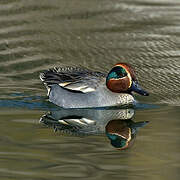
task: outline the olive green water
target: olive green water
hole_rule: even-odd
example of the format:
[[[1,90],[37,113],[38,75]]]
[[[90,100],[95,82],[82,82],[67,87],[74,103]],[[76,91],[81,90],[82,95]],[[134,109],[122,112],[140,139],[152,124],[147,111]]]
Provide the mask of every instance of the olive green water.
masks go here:
[[[37,179],[98,179],[146,179],[153,180],[160,179],[167,180],[171,179],[175,180],[180,178],[180,144],[179,140],[180,134],[180,82],[180,2],[176,0],[93,0],[78,0],[74,1],[66,0],[42,0],[38,1],[32,0],[0,0],[0,7],[0,124],[0,179],[4,180],[15,179]],[[134,122],[143,121],[150,121],[147,125],[139,130],[132,147],[123,151],[116,150],[112,145],[105,134],[93,134],[82,136],[66,133],[54,132],[53,128],[44,125],[38,121],[48,110],[49,105],[45,101],[46,91],[39,79],[39,72],[48,68],[61,65],[81,65],[99,71],[108,71],[116,63],[121,61],[129,63],[135,68],[140,83],[151,95],[147,97],[136,97],[141,102],[151,104],[151,106],[142,105],[135,113],[133,118]]]

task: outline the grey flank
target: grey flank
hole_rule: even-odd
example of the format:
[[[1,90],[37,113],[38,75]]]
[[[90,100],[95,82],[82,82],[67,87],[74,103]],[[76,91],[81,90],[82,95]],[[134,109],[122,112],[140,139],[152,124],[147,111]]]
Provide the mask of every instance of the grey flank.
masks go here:
[[[49,95],[49,101],[61,107],[66,108],[77,108],[96,107],[100,107],[115,106],[119,106],[133,104],[134,100],[133,96],[129,94],[121,93],[114,93],[109,90],[104,86],[101,86],[95,91],[87,93],[77,92],[70,91],[61,87],[57,84],[55,84],[51,86],[51,87]]]

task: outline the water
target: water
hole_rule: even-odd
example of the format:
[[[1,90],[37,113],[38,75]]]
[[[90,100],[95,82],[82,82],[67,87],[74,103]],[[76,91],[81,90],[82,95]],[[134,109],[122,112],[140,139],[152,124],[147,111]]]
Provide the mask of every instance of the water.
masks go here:
[[[179,109],[180,101],[180,86],[179,82],[180,70],[179,52],[180,42],[180,36],[179,32],[180,26],[180,4],[178,0],[169,1],[165,0],[111,0],[75,1],[53,0],[36,1],[0,0],[0,7],[0,118],[1,122],[0,131],[0,179],[72,179],[76,178],[89,179],[145,179],[179,179],[179,167],[180,161],[179,157],[180,113]],[[58,65],[81,65],[99,71],[107,71],[116,63],[121,61],[134,65],[140,83],[151,95],[147,97],[136,97],[141,103],[132,118],[134,122],[150,121],[146,125],[138,130],[132,146],[125,150],[118,150],[112,146],[105,132],[106,124],[114,118],[108,120],[101,124],[101,131],[94,133],[77,132],[73,134],[72,131],[60,131],[52,126],[47,126],[38,120],[49,111],[58,110],[46,101],[46,91],[39,79],[39,73],[44,70]],[[93,111],[88,113],[92,115]]]

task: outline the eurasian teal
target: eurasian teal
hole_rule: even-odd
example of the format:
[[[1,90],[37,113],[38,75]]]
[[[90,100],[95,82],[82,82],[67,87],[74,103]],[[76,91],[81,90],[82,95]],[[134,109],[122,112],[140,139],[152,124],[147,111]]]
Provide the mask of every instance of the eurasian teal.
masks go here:
[[[49,101],[61,107],[66,108],[88,108],[97,107],[120,106],[134,104],[135,100],[131,92],[134,91],[147,97],[148,93],[142,89],[138,84],[133,68],[129,64],[125,63],[117,63],[111,70],[108,74],[100,72],[96,72],[85,68],[75,67],[56,67],[52,69],[47,70],[40,74],[40,78],[45,85],[48,91]]]

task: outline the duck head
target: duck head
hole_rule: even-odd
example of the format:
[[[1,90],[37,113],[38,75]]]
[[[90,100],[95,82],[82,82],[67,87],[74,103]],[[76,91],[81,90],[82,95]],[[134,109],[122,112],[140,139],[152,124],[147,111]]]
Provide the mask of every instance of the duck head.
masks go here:
[[[133,69],[129,64],[125,63],[119,63],[115,65],[108,74],[106,80],[106,84],[107,88],[113,92],[120,93],[130,93],[133,91],[142,95],[147,96],[150,94],[144,90],[140,87],[136,78],[135,73]]]

